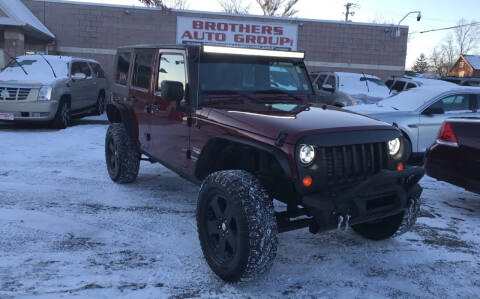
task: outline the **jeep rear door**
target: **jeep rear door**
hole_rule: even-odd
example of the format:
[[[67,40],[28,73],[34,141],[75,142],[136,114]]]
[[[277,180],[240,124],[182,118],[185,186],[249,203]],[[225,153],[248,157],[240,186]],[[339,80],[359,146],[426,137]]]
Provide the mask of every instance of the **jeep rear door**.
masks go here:
[[[161,84],[163,80],[182,82],[185,95],[185,87],[187,83],[187,73],[185,59],[185,50],[171,50],[160,50],[157,54],[157,65],[155,70],[154,97],[153,103],[151,107],[151,127],[152,147],[149,152],[157,159],[160,160],[169,167],[173,168],[178,171],[185,173],[187,165],[187,157],[189,134],[189,128],[187,124],[187,119],[188,115],[180,108],[177,102],[173,101],[168,101],[161,96]]]
[[[152,49],[143,49],[135,51],[133,62],[128,101],[131,108],[134,112],[137,119],[138,129],[138,136],[141,149],[146,151],[151,147],[150,124],[150,116],[148,108],[152,103],[152,85],[153,81],[152,79],[154,60],[156,51]]]

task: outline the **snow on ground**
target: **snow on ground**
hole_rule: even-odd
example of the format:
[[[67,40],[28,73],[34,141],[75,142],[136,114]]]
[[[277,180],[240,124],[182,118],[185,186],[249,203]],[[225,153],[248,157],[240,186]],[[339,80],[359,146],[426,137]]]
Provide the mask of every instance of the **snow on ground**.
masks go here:
[[[160,165],[143,162],[137,184],[117,185],[110,181],[104,163],[104,138],[107,127],[100,118],[87,118],[64,130],[55,130],[47,128],[0,126],[0,297],[37,296],[42,298],[63,297],[97,298],[228,297],[365,297],[478,298],[480,291],[480,196],[429,178],[424,178],[421,183],[425,189],[422,212],[414,231],[396,239],[378,242],[365,240],[352,232],[328,232],[312,236],[306,229],[280,234],[277,258],[270,273],[258,281],[233,285],[224,283],[211,272],[203,258],[196,232],[195,211],[198,188]]]

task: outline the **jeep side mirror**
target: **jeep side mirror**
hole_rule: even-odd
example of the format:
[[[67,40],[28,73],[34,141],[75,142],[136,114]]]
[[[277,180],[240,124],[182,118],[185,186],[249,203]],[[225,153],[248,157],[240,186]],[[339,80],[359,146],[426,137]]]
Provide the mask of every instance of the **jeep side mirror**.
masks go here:
[[[445,113],[444,109],[440,107],[429,107],[425,109],[422,114],[426,115],[443,114]]]
[[[175,81],[169,81],[165,80],[161,82],[161,95],[162,99],[169,101],[179,101],[183,99],[184,93],[183,85],[181,82]]]
[[[322,85],[322,89],[327,91],[334,92],[335,90],[335,88],[330,84],[326,83]]]
[[[74,80],[79,80],[86,79],[86,74],[82,73],[75,73],[70,77]]]

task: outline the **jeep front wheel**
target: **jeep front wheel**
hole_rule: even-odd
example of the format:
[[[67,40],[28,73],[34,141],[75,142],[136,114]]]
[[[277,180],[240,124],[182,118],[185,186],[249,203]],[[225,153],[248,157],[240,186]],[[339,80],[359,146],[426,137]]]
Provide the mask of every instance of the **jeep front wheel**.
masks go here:
[[[255,279],[258,275],[268,272],[276,255],[277,245],[277,229],[273,203],[266,191],[255,176],[245,171],[239,170],[227,170],[213,173],[204,180],[199,193],[197,208],[197,223],[199,237],[203,253],[209,266],[219,277],[228,282],[245,281]]]
[[[409,204],[405,210],[398,214],[375,221],[360,224],[356,225],[352,225],[352,229],[357,233],[366,238],[373,240],[383,240],[391,237],[395,237],[410,231],[416,222],[416,220],[420,212],[420,206],[421,202],[419,197],[413,197],[409,199]]]
[[[112,123],[108,128],[105,141],[105,155],[108,172],[113,181],[119,183],[130,183],[136,180],[139,171],[140,155],[133,140],[128,135],[124,125],[121,123]]]

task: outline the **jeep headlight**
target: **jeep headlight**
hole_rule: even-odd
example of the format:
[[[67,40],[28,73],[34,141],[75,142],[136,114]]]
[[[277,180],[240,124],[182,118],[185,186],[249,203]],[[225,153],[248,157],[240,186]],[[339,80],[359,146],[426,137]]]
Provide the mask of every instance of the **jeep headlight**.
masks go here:
[[[51,86],[42,86],[39,90],[37,100],[40,101],[48,101],[52,99],[53,97],[53,90]]]
[[[388,148],[390,156],[395,156],[399,153],[401,145],[401,143],[400,138],[395,138],[395,139],[388,141]]]
[[[300,145],[299,155],[299,159],[302,164],[307,165],[311,163],[314,160],[315,156],[315,149],[312,145],[308,145],[302,144],[304,145]]]

